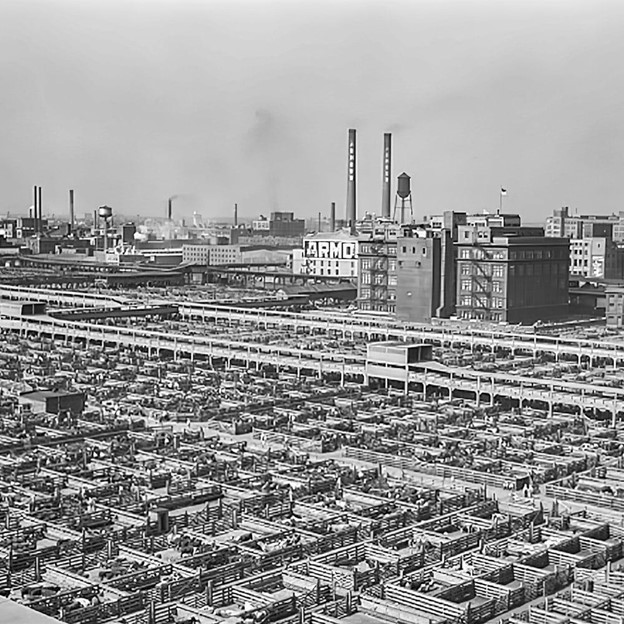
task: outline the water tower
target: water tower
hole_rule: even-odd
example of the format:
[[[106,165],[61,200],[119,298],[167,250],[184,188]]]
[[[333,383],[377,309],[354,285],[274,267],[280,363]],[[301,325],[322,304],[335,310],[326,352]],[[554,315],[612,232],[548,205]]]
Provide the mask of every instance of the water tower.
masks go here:
[[[103,221],[104,238],[103,249],[105,253],[107,251],[108,241],[108,231],[109,221],[112,220],[112,208],[107,206],[101,206],[98,210],[98,214],[99,218]]]
[[[397,180],[397,189],[394,206],[394,221],[397,221],[397,211],[399,211],[399,218],[398,222],[402,225],[406,223],[406,211],[409,210],[410,216],[410,222],[413,222],[413,212],[411,190],[411,178],[406,173],[402,173]]]

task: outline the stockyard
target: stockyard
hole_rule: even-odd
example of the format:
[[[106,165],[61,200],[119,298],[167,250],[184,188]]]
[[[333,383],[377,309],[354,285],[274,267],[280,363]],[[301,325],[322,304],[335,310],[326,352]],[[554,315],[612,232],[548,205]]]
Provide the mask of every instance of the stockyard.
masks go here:
[[[624,467],[622,460],[624,445],[624,342],[617,333],[584,327],[519,328],[451,321],[427,326],[408,325],[340,308],[262,307],[258,293],[250,290],[153,289],[62,289],[3,285],[0,289],[1,364],[0,445],[0,591],[29,611],[30,622],[43,615],[72,624],[258,623],[303,624],[484,624],[624,624]]]

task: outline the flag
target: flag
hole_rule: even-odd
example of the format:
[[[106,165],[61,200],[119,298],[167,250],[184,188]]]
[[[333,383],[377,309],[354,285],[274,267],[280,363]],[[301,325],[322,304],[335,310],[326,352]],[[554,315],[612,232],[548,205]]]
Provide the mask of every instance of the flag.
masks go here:
[[[507,194],[507,190],[503,188],[501,188],[500,192],[502,196],[505,196]]]

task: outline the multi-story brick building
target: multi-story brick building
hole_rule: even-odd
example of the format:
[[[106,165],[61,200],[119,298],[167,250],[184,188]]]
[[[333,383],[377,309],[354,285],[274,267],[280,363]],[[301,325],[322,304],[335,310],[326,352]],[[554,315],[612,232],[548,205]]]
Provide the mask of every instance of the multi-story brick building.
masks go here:
[[[358,224],[359,237],[358,280],[358,306],[361,310],[392,313],[396,312],[397,266],[397,239],[402,231],[401,226],[386,219],[370,219]]]
[[[556,239],[545,237],[543,228],[463,226],[459,228],[457,247],[457,314],[460,318],[477,319],[515,323],[530,323],[538,320],[566,315],[568,307],[569,241],[565,238]]]
[[[624,279],[624,249],[608,237],[593,237],[574,239],[570,240],[570,274],[579,276],[608,279]]]

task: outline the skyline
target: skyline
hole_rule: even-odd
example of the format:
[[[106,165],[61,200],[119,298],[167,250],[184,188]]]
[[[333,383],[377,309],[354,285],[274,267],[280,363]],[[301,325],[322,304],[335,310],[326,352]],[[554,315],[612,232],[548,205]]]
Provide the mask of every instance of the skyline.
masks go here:
[[[423,2],[380,3],[351,1],[292,4],[284,2],[98,2],[6,0],[0,6],[3,98],[0,102],[1,162],[5,173],[0,212],[25,213],[34,183],[44,187],[43,209],[58,214],[66,210],[68,188],[76,189],[76,214],[88,213],[101,204],[111,205],[118,214],[165,215],[167,198],[177,193],[179,216],[189,217],[195,209],[209,218],[227,215],[236,201],[243,220],[275,210],[292,211],[305,219],[328,213],[331,200],[337,202],[337,216],[343,216],[346,202],[347,128],[358,129],[358,217],[381,209],[383,132],[393,132],[393,179],[404,170],[412,177],[416,217],[454,209],[467,212],[496,211],[501,186],[508,190],[504,210],[521,213],[527,221],[536,222],[564,204],[580,212],[611,213],[621,209],[618,173],[624,168],[623,71],[616,61],[624,51],[619,35],[624,24],[624,8],[613,2]]]

